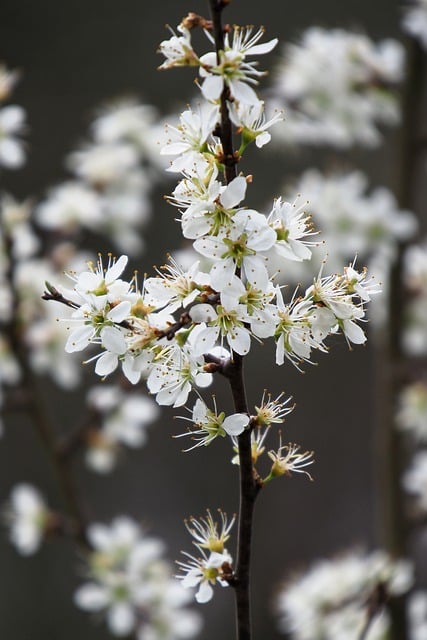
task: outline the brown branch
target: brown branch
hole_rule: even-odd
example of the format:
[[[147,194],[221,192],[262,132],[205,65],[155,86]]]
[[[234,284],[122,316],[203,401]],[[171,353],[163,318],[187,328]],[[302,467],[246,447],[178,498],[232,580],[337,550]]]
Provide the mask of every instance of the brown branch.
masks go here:
[[[235,592],[236,608],[236,627],[238,640],[250,640],[251,634],[250,570],[251,564],[251,547],[254,505],[260,486],[256,481],[252,462],[251,429],[246,429],[238,438],[240,486],[239,525],[238,531],[237,560],[232,583]],[[228,378],[236,412],[249,414],[243,372],[243,357],[233,351],[232,359],[224,361],[209,358],[210,363],[214,366],[218,367],[218,371]],[[224,86],[221,96],[221,122],[218,132],[222,147],[222,159],[226,184],[230,183],[237,175],[236,166],[238,159],[233,147],[232,124],[229,115],[227,103],[230,98],[228,87]],[[210,0],[210,6],[218,65],[222,59],[220,53],[224,48],[224,28],[222,24],[222,11],[228,3],[226,0]]]

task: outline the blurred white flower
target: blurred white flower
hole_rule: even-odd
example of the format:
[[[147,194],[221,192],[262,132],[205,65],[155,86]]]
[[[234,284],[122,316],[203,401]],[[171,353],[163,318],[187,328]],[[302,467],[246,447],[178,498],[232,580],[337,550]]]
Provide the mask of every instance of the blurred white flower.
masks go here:
[[[37,221],[42,228],[50,230],[51,229],[63,230],[65,232],[75,231],[81,227],[87,227],[91,229],[96,229],[98,224],[102,222],[102,213],[100,197],[94,190],[87,186],[76,181],[68,181],[54,188],[48,193],[48,197],[37,206],[35,214]]]
[[[405,472],[402,478],[402,483],[404,488],[407,492],[415,497],[417,506],[423,513],[427,512],[427,450],[421,450],[416,453],[413,458],[410,467]]]
[[[147,141],[150,140],[152,127],[156,123],[158,116],[156,109],[153,106],[139,103],[131,100],[123,100],[109,105],[100,111],[91,126],[92,132],[96,142],[102,144],[111,144],[125,141],[126,142],[136,145],[140,152],[152,154],[152,143],[147,146]]]
[[[130,392],[118,386],[105,384],[92,387],[87,394],[87,403],[90,408],[94,409],[100,422],[96,429],[91,430],[87,438],[86,461],[89,467],[100,473],[109,473],[115,466],[123,445],[132,448],[139,448],[145,444],[147,427],[158,417],[159,411],[158,407],[154,401],[141,393]]]
[[[8,99],[19,77],[18,72],[9,70],[4,64],[0,64],[0,103]]]
[[[75,151],[69,155],[68,162],[69,168],[79,177],[83,179],[93,186],[104,186],[114,181],[122,179],[132,170],[137,166],[139,160],[137,151],[130,144],[122,143],[91,145],[79,151]]]
[[[410,640],[424,640],[427,636],[427,591],[416,591],[411,593],[408,599],[407,611],[410,634],[409,636]]]
[[[36,209],[36,219],[44,229],[58,231],[68,235],[77,233],[81,227],[88,228],[94,233],[106,235],[118,248],[132,254],[142,250],[144,244],[141,229],[151,214],[151,191],[163,174],[160,170],[163,166],[159,156],[157,113],[153,107],[129,100],[111,104],[103,109],[94,120],[91,127],[93,138],[81,149],[71,153],[66,160],[67,167],[72,171],[74,178],[54,187]]]
[[[3,193],[0,197],[0,216],[3,234],[7,233],[12,243],[12,256],[18,261],[28,258],[34,255],[40,246],[40,242],[31,225],[32,203],[28,200],[20,202],[7,193]]]
[[[303,193],[309,204],[308,208],[313,218],[314,226],[321,231],[321,237],[326,246],[320,248],[322,252],[328,251],[328,264],[330,269],[341,268],[342,263],[347,261],[357,254],[360,259],[365,259],[373,254],[383,253],[390,261],[394,256],[398,242],[409,240],[416,232],[418,228],[417,219],[412,212],[400,210],[394,195],[387,189],[381,186],[367,195],[368,178],[360,171],[342,172],[325,175],[315,169],[307,169],[289,191]]]
[[[75,604],[88,612],[100,612],[105,615],[108,627],[113,634],[120,637],[134,633],[140,640],[169,640],[194,637],[200,630],[200,618],[194,613],[184,608],[190,599],[172,576],[171,568],[163,557],[163,544],[157,539],[148,537],[132,519],[123,516],[115,519],[110,525],[93,524],[88,529],[87,534],[94,551],[88,555],[88,576],[90,581],[81,586],[75,593]]]
[[[42,496],[36,488],[27,484],[21,484],[15,486],[12,490],[6,513],[6,518],[10,526],[10,541],[22,555],[30,555],[36,552],[39,548],[42,542],[45,532],[47,523],[49,516],[49,512]]]
[[[403,346],[409,355],[422,355],[427,353],[427,324],[425,320],[427,312],[427,243],[409,246],[405,251],[404,258],[403,280],[409,294],[407,298],[404,320],[405,324],[403,335]]]
[[[277,611],[280,617],[279,624],[281,631],[289,633],[292,640],[358,640],[366,620],[366,603],[378,585],[384,587],[389,597],[398,596],[408,591],[412,584],[413,577],[411,565],[406,561],[393,561],[384,551],[376,551],[366,554],[360,551],[355,551],[327,560],[319,560],[305,573],[296,576],[283,586],[277,598]],[[389,618],[385,610],[381,616],[376,617],[369,630],[369,640],[383,640],[389,626]]]
[[[19,169],[25,164],[25,156],[23,143],[19,136],[24,132],[26,114],[22,107],[15,105],[10,105],[0,109],[0,165],[8,169]]]
[[[326,30],[319,27],[311,27],[303,33],[300,44],[289,45],[284,49],[282,61],[276,66],[272,91],[275,103],[285,111],[285,126],[277,129],[277,139],[293,144],[321,144],[344,148],[356,143],[371,147],[381,141],[378,124],[395,125],[399,119],[399,109],[394,90],[403,77],[404,50],[401,44],[394,40],[385,40],[375,44],[367,36],[338,29]]]
[[[427,442],[427,382],[420,380],[403,388],[399,395],[397,413],[396,417],[398,426],[403,430],[410,432],[414,436],[416,440],[423,443]]]
[[[411,0],[411,4],[405,8],[404,16],[402,20],[402,26],[403,30],[413,37],[419,40],[424,49],[427,49],[427,0]]]

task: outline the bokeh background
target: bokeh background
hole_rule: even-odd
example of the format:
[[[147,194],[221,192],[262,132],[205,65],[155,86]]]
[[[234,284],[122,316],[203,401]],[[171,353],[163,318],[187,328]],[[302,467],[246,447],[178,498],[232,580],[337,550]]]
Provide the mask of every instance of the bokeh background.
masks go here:
[[[379,364],[373,345],[349,351],[344,341],[337,339],[328,356],[318,355],[318,366],[307,367],[303,376],[290,366],[274,367],[271,347],[256,348],[246,367],[250,403],[257,404],[265,387],[275,395],[284,390],[298,405],[284,426],[284,437],[316,452],[313,483],[301,475],[272,483],[262,493],[257,504],[254,543],[254,637],[266,640],[279,638],[273,613],[274,592],[285,577],[314,559],[357,544],[373,549],[381,542],[376,514],[380,511],[375,479],[378,460],[385,452],[376,449],[373,435],[376,417],[376,375]],[[155,68],[162,62],[155,49],[166,36],[165,23],[175,26],[190,9],[207,15],[207,3],[199,0],[115,1],[3,0],[0,6],[0,60],[23,73],[13,101],[24,106],[28,114],[28,163],[22,171],[3,174],[4,186],[18,197],[42,198],[48,188],[65,178],[64,156],[83,140],[94,111],[113,98],[130,95],[157,106],[163,114],[182,109],[194,92],[192,70],[177,70],[160,74]],[[190,548],[182,518],[220,507],[232,514],[237,508],[237,468],[230,464],[230,447],[227,441],[183,455],[180,441],[170,437],[182,429],[166,409],[157,424],[151,428],[147,447],[128,453],[114,473],[102,478],[76,463],[79,490],[94,520],[108,521],[119,513],[129,513],[166,541],[170,558],[177,558],[181,549]],[[93,622],[73,605],[72,594],[80,580],[82,564],[71,543],[54,540],[29,560],[19,556],[7,541],[5,531],[0,536],[0,638],[15,640],[100,640],[109,636],[105,625]],[[225,15],[230,23],[265,25],[268,38],[277,36],[281,42],[294,41],[307,26],[357,28],[375,39],[399,36],[400,6],[391,0],[332,0],[292,2],[233,0]],[[21,480],[42,487],[51,504],[60,503],[53,471],[28,419],[23,415],[12,422],[0,444],[0,501],[5,502],[12,485]],[[327,154],[317,150],[303,156],[250,153],[244,170],[255,174],[254,207],[271,200],[283,182],[304,167],[327,161]],[[165,252],[179,246],[179,227],[174,221],[174,211],[164,203],[161,190],[155,194],[154,214],[147,229],[146,252],[134,266],[143,272],[164,261]],[[396,138],[390,133],[384,146],[374,151],[354,151],[342,155],[343,166],[363,167],[373,185],[394,185]],[[202,610],[206,620],[201,636],[205,640],[233,638],[233,593],[223,588]],[[78,419],[81,400],[79,393],[59,394],[45,382],[51,413],[64,430]],[[219,379],[215,391],[229,403],[226,385]],[[263,69],[273,64],[275,53],[262,59]],[[34,282],[34,287],[42,289],[43,283]]]

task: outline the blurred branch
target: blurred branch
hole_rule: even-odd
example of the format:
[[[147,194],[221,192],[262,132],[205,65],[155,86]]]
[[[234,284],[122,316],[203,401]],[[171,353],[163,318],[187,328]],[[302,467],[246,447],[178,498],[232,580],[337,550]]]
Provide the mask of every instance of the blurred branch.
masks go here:
[[[406,243],[400,243],[396,259],[391,269],[388,308],[389,326],[378,352],[377,373],[379,408],[379,417],[375,437],[375,446],[378,456],[375,461],[378,486],[377,505],[379,535],[383,545],[392,555],[401,556],[406,554],[406,527],[402,492],[400,483],[403,467],[401,437],[396,428],[395,420],[396,400],[403,386],[413,373],[413,366],[420,366],[419,357],[413,361],[403,352],[402,341],[407,294],[402,278]],[[407,49],[408,53],[407,72],[402,99],[402,121],[399,131],[397,163],[395,181],[397,198],[401,209],[412,208],[417,184],[416,175],[422,147],[421,116],[421,106],[424,83],[425,62],[423,51],[416,40],[409,40]],[[392,623],[391,628],[391,640],[405,640],[408,636],[404,607],[391,604]],[[371,623],[368,618],[365,634],[359,640],[365,638]]]
[[[63,496],[67,511],[73,521],[73,525],[66,530],[72,531],[74,539],[84,548],[89,548],[86,536],[86,521],[68,464],[58,452],[54,431],[36,377],[33,372],[28,359],[28,351],[22,339],[20,316],[20,301],[15,282],[16,263],[13,253],[13,241],[9,234],[3,229],[3,236],[8,264],[5,276],[11,292],[11,318],[3,327],[9,340],[12,351],[18,362],[21,372],[20,384],[24,394],[25,403],[20,409],[26,408],[28,414],[48,455],[57,478],[59,487]]]

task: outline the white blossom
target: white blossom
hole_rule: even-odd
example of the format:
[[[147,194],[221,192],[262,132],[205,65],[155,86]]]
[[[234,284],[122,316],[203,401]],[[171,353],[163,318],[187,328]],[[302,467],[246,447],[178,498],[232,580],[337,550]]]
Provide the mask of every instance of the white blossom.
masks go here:
[[[180,307],[186,307],[194,301],[204,288],[208,288],[210,281],[209,274],[199,270],[200,261],[195,261],[187,271],[182,270],[176,261],[170,255],[169,260],[169,264],[164,266],[159,272],[159,276],[145,279],[145,289],[153,303],[156,307],[160,308],[167,305],[169,313],[172,313]]]
[[[189,109],[183,112],[180,116],[180,123],[176,128],[170,125],[166,125],[166,131],[168,138],[166,144],[162,148],[160,153],[163,155],[180,156],[174,160],[167,171],[178,172],[184,171],[187,169],[191,170],[192,165],[198,166],[202,162],[200,167],[202,170],[207,162],[207,171],[209,168],[209,152],[205,157],[204,152],[210,151],[208,144],[218,120],[219,116],[219,109],[217,105],[206,105],[203,109],[200,105],[196,111]]]
[[[378,550],[368,554],[361,551],[348,552],[328,560],[319,560],[310,567],[307,572],[290,579],[283,587],[277,598],[277,610],[280,617],[279,625],[282,632],[288,632],[293,640],[356,640],[360,635],[366,621],[366,602],[379,583],[385,587],[389,596],[398,596],[408,591],[412,583],[412,568],[408,562],[392,560],[385,552]],[[389,629],[390,619],[385,610],[381,616],[376,617],[369,630],[369,637],[373,640],[381,640]]]
[[[260,289],[267,289],[269,277],[262,252],[268,251],[275,244],[276,236],[274,231],[268,224],[265,216],[253,210],[241,210],[234,214],[229,228],[224,231],[223,235],[202,237],[196,240],[193,244],[194,248],[202,255],[214,261],[210,274],[212,287],[217,291],[221,291],[225,285],[229,284],[237,268],[241,269],[242,273],[251,284]]]
[[[16,548],[19,553],[26,556],[35,553],[40,547],[44,537],[45,531],[49,516],[49,512],[42,496],[38,490],[31,485],[25,484],[20,484],[15,486],[12,490],[8,507],[6,514],[6,518],[10,526],[10,541]]]
[[[368,179],[361,171],[355,171],[325,174],[315,169],[307,169],[289,191],[303,193],[309,203],[309,209],[316,227],[321,230],[321,236],[326,244],[330,269],[340,269],[342,264],[356,254],[362,259],[382,253],[390,261],[395,257],[397,242],[409,240],[417,230],[417,220],[412,212],[400,210],[393,194],[384,187],[378,187],[367,195]]]
[[[419,40],[424,49],[427,49],[427,4],[426,0],[412,0],[411,5],[405,7],[405,11],[402,23],[403,30],[413,37]]]
[[[26,114],[22,107],[15,105],[9,105],[0,109],[0,165],[8,169],[19,169],[25,164],[25,155],[23,143],[19,136],[24,132]]]
[[[41,202],[36,209],[36,219],[41,226],[46,229],[53,229],[74,230],[81,226],[96,229],[102,221],[102,210],[100,197],[93,189],[78,182],[74,181],[68,181],[52,189],[49,193],[47,199]]]
[[[399,395],[397,413],[396,417],[398,426],[403,430],[410,432],[419,442],[427,442],[427,384],[423,379],[403,387]]]
[[[284,119],[282,112],[276,111],[270,119],[267,119],[265,115],[265,104],[262,100],[252,104],[247,104],[240,102],[234,102],[228,103],[229,114],[233,123],[237,128],[238,132],[242,134],[242,145],[238,152],[241,154],[247,145],[254,140],[257,147],[261,148],[270,142],[271,134],[267,131],[270,127]]]
[[[124,445],[131,448],[138,448],[144,445],[147,437],[146,432],[147,428],[158,416],[158,408],[154,401],[144,395],[127,392],[118,386],[105,384],[92,387],[89,391],[87,397],[88,406],[96,411],[99,421],[97,428],[89,430],[86,441],[86,462],[91,469],[100,473],[108,473],[116,466],[118,458]]]
[[[223,412],[218,413],[214,397],[214,411],[210,410],[204,402],[199,397],[193,407],[191,418],[181,416],[181,418],[191,422],[192,426],[188,431],[175,437],[189,436],[196,443],[186,451],[202,446],[207,446],[217,437],[224,437],[228,435],[232,437],[238,436],[242,433],[249,423],[249,416],[242,413],[235,413],[228,416]]]
[[[272,209],[267,219],[269,225],[276,233],[277,238],[273,248],[278,255],[280,259],[295,261],[309,260],[311,256],[311,250],[308,248],[318,243],[303,239],[316,233],[312,231],[311,218],[306,213],[304,209],[307,203],[299,204],[296,199],[293,203],[284,201],[279,197],[274,201]]]
[[[381,138],[377,124],[395,125],[399,118],[398,104],[393,90],[403,77],[403,48],[397,41],[389,39],[375,44],[367,36],[338,29],[328,30],[317,27],[309,27],[302,36],[300,44],[289,45],[284,49],[282,61],[276,67],[273,91],[276,101],[286,112],[286,125],[278,130],[284,140],[292,144],[320,144],[346,148],[355,143],[370,146],[378,144]]]
[[[162,41],[159,46],[159,52],[167,58],[164,63],[158,67],[161,69],[168,69],[177,66],[193,66],[198,64],[199,60],[192,47],[191,40],[191,31],[182,24],[177,26],[177,31],[182,35],[177,35],[171,30],[172,36],[170,39]]]
[[[89,580],[76,591],[74,599],[78,607],[90,612],[100,612],[106,617],[107,625],[113,634],[120,637],[135,633],[138,638],[153,638],[153,640],[193,637],[200,629],[200,619],[193,613],[183,608],[188,601],[185,591],[181,589],[172,576],[171,569],[163,557],[163,544],[155,538],[148,537],[136,523],[127,517],[118,517],[110,525],[92,524],[86,532],[94,550],[88,556]],[[175,624],[178,631],[175,635]]]
[[[242,28],[234,25],[231,43],[228,32],[224,36],[224,48],[220,53],[219,65],[217,61],[217,56],[215,52],[210,52],[200,57],[200,74],[203,79],[201,88],[203,96],[209,101],[218,101],[225,85],[228,87],[234,99],[245,104],[258,104],[258,98],[254,90],[247,83],[258,84],[256,79],[264,74],[256,69],[255,63],[247,61],[247,56],[267,54],[277,45],[277,38],[262,44],[257,44],[264,34],[263,28],[252,34],[252,27]]]
[[[268,455],[273,462],[269,476],[263,481],[266,481],[272,478],[283,475],[292,475],[293,472],[306,474],[312,481],[311,475],[304,468],[314,463],[313,455],[313,451],[307,451],[303,453],[299,453],[300,446],[290,443],[286,445],[283,445],[280,437],[280,444],[278,450],[269,450]]]
[[[213,596],[213,586],[217,583],[224,587],[229,586],[222,576],[222,568],[225,563],[230,564],[232,559],[230,555],[225,551],[221,553],[215,552],[206,553],[200,548],[200,557],[196,558],[186,553],[185,554],[188,558],[188,562],[178,562],[180,569],[183,573],[178,576],[181,580],[181,583],[184,588],[193,588],[198,587],[195,597],[197,602],[201,604],[208,602]]]

